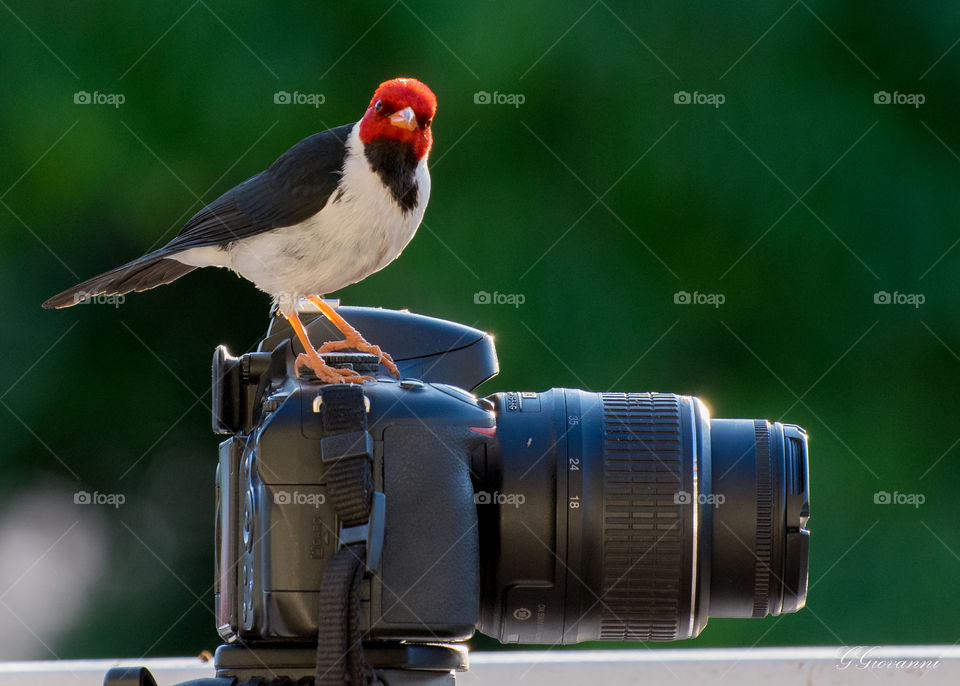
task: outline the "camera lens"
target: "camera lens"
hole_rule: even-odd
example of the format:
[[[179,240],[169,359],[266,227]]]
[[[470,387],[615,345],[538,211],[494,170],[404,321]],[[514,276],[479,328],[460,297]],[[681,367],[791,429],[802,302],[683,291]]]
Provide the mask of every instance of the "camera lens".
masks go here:
[[[491,396],[498,415],[496,437],[482,457],[483,489],[489,497],[477,501],[483,571],[480,631],[507,643],[573,643],[590,640],[665,641],[696,637],[711,617],[760,617],[795,611],[804,606],[807,585],[809,494],[806,433],[800,427],[757,419],[713,419],[698,398],[665,393],[594,393],[564,388],[542,393],[507,392]]]

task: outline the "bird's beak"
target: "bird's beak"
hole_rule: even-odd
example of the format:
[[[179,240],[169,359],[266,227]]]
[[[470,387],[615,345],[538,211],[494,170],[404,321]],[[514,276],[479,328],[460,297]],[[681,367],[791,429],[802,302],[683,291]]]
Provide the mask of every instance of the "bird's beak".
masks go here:
[[[401,110],[393,114],[388,118],[391,124],[400,128],[411,131],[415,130],[417,127],[416,117],[412,108],[408,106]]]

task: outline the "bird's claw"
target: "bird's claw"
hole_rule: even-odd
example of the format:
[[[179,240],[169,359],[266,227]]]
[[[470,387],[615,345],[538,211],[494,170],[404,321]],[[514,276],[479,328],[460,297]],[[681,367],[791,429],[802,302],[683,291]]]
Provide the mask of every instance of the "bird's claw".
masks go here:
[[[351,369],[334,368],[327,364],[319,355],[313,356],[306,353],[299,353],[294,364],[299,378],[299,368],[304,367],[311,369],[318,379],[323,382],[332,384],[341,383],[362,383],[366,381],[374,381],[373,377],[362,375]]]
[[[378,346],[369,343],[361,337],[357,338],[350,338],[341,340],[329,341],[325,343],[318,348],[318,353],[332,352],[336,352],[348,349],[355,350],[359,352],[373,354],[378,358],[379,362],[383,364],[392,375],[399,379],[400,375],[399,371],[391,356],[385,352]]]

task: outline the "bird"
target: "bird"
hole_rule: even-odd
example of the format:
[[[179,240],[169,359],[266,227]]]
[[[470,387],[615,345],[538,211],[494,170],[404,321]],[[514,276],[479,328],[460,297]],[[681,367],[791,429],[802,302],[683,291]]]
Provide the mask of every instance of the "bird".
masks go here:
[[[416,233],[429,200],[431,181],[427,163],[433,140],[431,126],[438,106],[435,94],[416,78],[393,78],[378,85],[360,121],[316,133],[294,144],[266,169],[235,186],[197,212],[168,244],[128,263],[87,280],[44,301],[43,308],[65,308],[96,296],[118,295],[142,291],[171,282],[202,266],[228,267],[272,297],[275,310],[286,318],[305,351],[297,356],[295,368],[308,367],[320,381],[331,383],[360,383],[373,379],[349,369],[336,369],[325,362],[321,354],[348,349],[374,354],[397,379],[400,373],[390,355],[368,342],[323,299],[323,295],[357,282],[378,271],[397,258]],[[301,297],[314,304],[345,337],[314,348],[299,317],[297,308]]]

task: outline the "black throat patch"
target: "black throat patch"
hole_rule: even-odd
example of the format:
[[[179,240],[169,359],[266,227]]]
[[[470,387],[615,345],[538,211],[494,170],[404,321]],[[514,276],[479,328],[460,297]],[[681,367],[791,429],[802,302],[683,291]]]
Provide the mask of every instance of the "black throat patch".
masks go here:
[[[418,200],[418,188],[415,177],[415,173],[418,161],[410,144],[394,140],[376,139],[364,145],[364,153],[372,169],[380,177],[405,214],[417,207]]]

